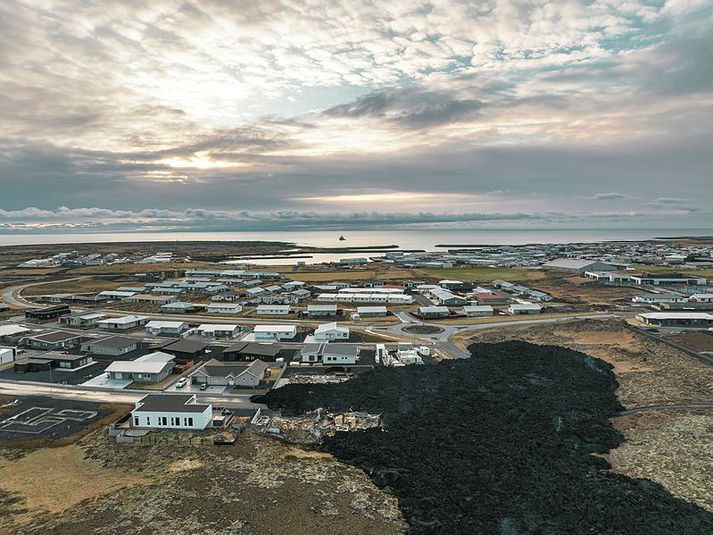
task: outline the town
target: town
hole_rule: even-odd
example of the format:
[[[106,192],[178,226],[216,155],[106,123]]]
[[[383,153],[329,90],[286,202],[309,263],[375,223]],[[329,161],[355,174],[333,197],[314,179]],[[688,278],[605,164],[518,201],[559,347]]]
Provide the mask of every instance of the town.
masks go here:
[[[492,247],[461,246],[426,252],[385,251],[371,256],[347,256],[332,262],[263,265],[192,261],[169,250],[131,257],[61,251],[44,260],[13,257],[17,263],[4,261],[0,339],[0,395],[5,402],[0,418],[0,440],[10,444],[39,439],[66,440],[100,426],[108,440],[123,448],[168,444],[236,444],[245,431],[291,443],[313,445],[336,433],[383,426],[379,414],[358,411],[332,412],[319,410],[295,417],[269,409],[260,398],[290,385],[327,385],[346,382],[378,369],[432,366],[440,362],[470,358],[473,337],[526,328],[590,324],[615,325],[659,345],[680,351],[713,367],[713,247],[706,242],[667,241]]]

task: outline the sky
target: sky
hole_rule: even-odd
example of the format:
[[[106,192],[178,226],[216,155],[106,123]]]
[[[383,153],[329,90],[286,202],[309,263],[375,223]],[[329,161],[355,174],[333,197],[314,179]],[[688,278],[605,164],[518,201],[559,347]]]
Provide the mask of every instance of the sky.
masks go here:
[[[0,231],[226,230],[425,227],[486,228],[548,227],[713,228],[713,4],[710,0],[464,1],[199,0],[175,1],[6,0],[0,3]]]

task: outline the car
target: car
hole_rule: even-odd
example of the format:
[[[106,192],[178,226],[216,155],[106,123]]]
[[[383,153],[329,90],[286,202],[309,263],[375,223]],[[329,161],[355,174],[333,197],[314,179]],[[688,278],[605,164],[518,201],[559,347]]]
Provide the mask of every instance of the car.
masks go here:
[[[187,380],[185,378],[181,378],[176,382],[175,387],[178,388],[182,388],[187,384]]]
[[[207,390],[208,386],[208,384],[206,383],[202,383],[200,386],[200,390],[203,391]]]

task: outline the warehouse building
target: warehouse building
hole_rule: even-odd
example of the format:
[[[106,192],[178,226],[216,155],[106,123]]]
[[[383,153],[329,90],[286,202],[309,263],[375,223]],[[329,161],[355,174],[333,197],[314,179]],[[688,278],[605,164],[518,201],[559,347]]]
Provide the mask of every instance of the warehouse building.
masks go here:
[[[637,314],[636,319],[647,325],[652,325],[666,327],[688,328],[699,329],[707,329],[713,327],[713,314],[704,312],[653,312],[647,313]]]

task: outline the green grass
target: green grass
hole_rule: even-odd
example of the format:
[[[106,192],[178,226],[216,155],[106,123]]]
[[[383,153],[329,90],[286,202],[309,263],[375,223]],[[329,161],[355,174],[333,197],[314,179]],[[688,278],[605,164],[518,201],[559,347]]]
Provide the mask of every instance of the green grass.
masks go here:
[[[501,279],[509,281],[524,281],[537,280],[543,278],[543,273],[539,271],[513,268],[503,268],[483,267],[477,266],[473,267],[468,267],[459,268],[431,269],[423,269],[419,270],[425,277],[434,278],[439,280],[448,279],[452,279],[466,281],[490,282],[496,279]]]
[[[682,266],[663,266],[643,265],[635,264],[631,266],[636,272],[648,272],[652,273],[667,272],[674,272],[693,275],[694,276],[713,277],[713,268],[694,269]]]

